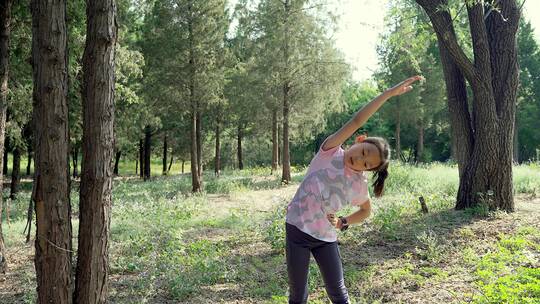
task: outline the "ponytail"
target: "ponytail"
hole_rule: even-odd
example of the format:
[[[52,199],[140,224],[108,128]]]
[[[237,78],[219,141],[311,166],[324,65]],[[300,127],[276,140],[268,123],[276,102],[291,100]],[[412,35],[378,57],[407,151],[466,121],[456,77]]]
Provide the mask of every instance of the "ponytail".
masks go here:
[[[374,172],[373,177],[375,180],[372,185],[374,188],[375,197],[381,197],[384,191],[384,185],[385,181],[388,176],[388,167],[389,163],[387,161],[386,163],[382,165],[375,171]]]

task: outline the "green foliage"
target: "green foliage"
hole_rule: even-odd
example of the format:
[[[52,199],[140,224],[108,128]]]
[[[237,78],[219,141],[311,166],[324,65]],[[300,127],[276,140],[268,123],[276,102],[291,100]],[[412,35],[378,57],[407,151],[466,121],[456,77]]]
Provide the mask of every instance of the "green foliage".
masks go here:
[[[534,235],[538,236],[540,232],[538,229],[529,227],[529,229],[520,231],[521,235],[509,236],[502,235],[494,251],[488,253],[479,259],[476,268],[476,274],[478,278],[477,284],[481,291],[481,294],[474,297],[474,303],[537,303],[540,299],[540,269],[530,265],[534,262],[534,256],[531,251],[538,250],[538,239],[533,238]]]

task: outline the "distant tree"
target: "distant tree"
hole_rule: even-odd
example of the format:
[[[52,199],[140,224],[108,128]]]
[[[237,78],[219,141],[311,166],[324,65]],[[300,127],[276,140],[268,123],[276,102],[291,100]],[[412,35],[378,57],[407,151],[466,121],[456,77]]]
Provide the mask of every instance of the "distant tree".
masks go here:
[[[534,37],[534,32],[531,23],[523,20],[520,24],[518,35],[518,57],[520,68],[520,84],[517,107],[516,123],[514,141],[514,161],[517,162],[534,159],[537,155],[537,149],[540,149],[540,134],[537,129],[540,118],[540,49],[537,42]]]

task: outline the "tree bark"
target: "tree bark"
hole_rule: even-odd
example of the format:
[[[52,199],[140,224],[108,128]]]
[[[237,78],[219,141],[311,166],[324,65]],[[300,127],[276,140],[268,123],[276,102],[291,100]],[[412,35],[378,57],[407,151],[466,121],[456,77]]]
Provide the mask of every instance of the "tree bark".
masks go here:
[[[120,175],[119,174],[119,163],[122,155],[122,151],[120,150],[118,151],[116,151],[115,156],[114,167],[113,174],[116,176]]]
[[[168,161],[167,152],[167,148],[168,150],[167,143],[167,136],[165,133],[164,137],[163,150],[162,169],[162,175],[167,175],[167,159]]]
[[[216,128],[215,135],[216,139],[215,146],[215,161],[214,170],[215,176],[219,177],[221,169],[221,156],[220,135],[220,122],[219,115],[220,114],[216,115]]]
[[[151,128],[150,126],[146,126],[145,129],[144,151],[144,173],[143,177],[145,181],[149,180],[151,175],[151,139],[152,135]]]
[[[279,155],[278,148],[279,150],[278,135],[278,130],[277,113],[277,109],[272,110],[272,163],[271,168],[272,172],[276,171],[278,168],[278,161]]]
[[[32,195],[36,216],[35,263],[37,286],[37,303],[48,303],[63,304],[72,302],[72,238],[70,192],[69,159],[68,109],[67,105],[68,71],[66,14],[66,2],[57,0],[53,1],[40,1],[32,0],[32,54],[34,87],[33,100],[33,119],[35,126],[35,169]]]
[[[13,201],[15,199],[18,192],[20,181],[20,169],[21,153],[20,148],[16,147],[15,147],[13,151],[13,165],[11,177],[10,197]]]
[[[242,143],[243,131],[240,121],[237,128],[237,150],[238,168],[239,170],[243,170],[244,166],[243,162]]]
[[[5,141],[7,101],[9,72],[9,44],[11,24],[11,12],[12,0],[0,0],[0,155],[5,155],[4,139]],[[2,226],[3,197],[1,194],[0,197],[0,273],[6,273],[8,264],[7,264],[5,247]],[[0,194],[3,192],[3,171],[0,175]],[[1,168],[5,164],[3,156],[0,160],[2,163]]]
[[[472,116],[462,115],[459,119],[453,118],[452,107],[450,111],[454,132],[463,137],[464,144],[455,146],[466,146],[463,150],[468,149],[467,145],[471,143],[469,154],[465,155],[459,148],[457,152],[460,169],[460,184],[457,198],[456,209],[461,209],[484,203],[491,209],[499,208],[512,212],[514,208],[512,182],[512,151],[514,131],[515,112],[519,70],[517,60],[516,36],[520,17],[520,11],[515,0],[500,1],[500,11],[492,11],[486,17],[483,2],[472,2],[467,5],[474,57],[474,63],[470,61],[458,43],[452,24],[452,19],[448,11],[442,8],[447,2],[443,0],[432,1],[422,0],[415,1],[423,7],[430,19],[439,41],[448,95],[453,88],[448,80],[455,80],[459,76],[457,72],[452,73],[444,63],[452,61],[472,86],[473,96]],[[464,111],[456,107],[463,115]]]
[[[117,28],[116,5],[114,0],[103,0],[97,1],[87,0],[87,32],[86,45],[83,57],[83,148],[82,171],[80,198],[80,215],[77,269],[76,277],[75,302],[79,304],[92,303],[106,303],[108,292],[108,272],[110,219],[111,213],[114,141],[114,102],[115,80],[115,50],[117,35]]]

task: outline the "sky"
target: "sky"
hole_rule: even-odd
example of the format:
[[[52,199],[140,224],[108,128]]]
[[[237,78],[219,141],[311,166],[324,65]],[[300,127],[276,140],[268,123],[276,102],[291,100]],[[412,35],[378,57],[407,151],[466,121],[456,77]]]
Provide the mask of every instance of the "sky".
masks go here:
[[[384,17],[386,13],[386,5],[387,1],[375,0],[341,0],[338,12],[342,14],[338,31],[336,35],[336,46],[344,52],[347,62],[351,64],[355,69],[353,76],[355,80],[359,81],[370,78],[371,74],[377,67],[377,61],[376,47],[379,35],[384,29]],[[537,41],[540,42],[540,0],[526,0],[524,7],[524,15],[526,19],[530,20],[535,31]]]
[[[358,81],[369,79],[374,71],[377,69],[378,61],[376,51],[376,46],[378,42],[379,36],[384,30],[384,17],[387,10],[386,6],[388,1],[382,0],[334,0],[337,11],[340,15],[337,33],[334,36],[336,43],[336,47],[342,50],[345,55],[347,62],[353,66],[354,71],[353,78]],[[532,25],[535,30],[537,41],[540,42],[540,0],[525,0],[524,11],[524,17],[531,21]],[[237,0],[230,0],[232,6]],[[521,4],[523,0],[517,0]]]

